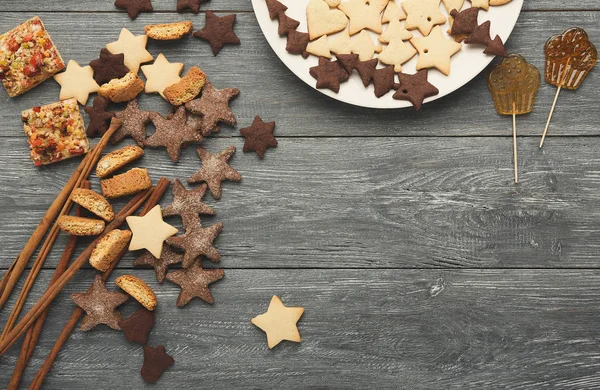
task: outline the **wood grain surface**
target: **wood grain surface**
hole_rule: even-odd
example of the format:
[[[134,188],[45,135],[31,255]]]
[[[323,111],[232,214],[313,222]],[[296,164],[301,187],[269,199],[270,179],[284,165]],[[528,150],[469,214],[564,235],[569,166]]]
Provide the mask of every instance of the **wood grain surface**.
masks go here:
[[[47,378],[45,389],[195,388],[229,388],[576,389],[600,389],[598,325],[600,318],[600,146],[599,73],[595,68],[579,91],[562,93],[545,149],[536,148],[556,89],[543,82],[533,114],[518,119],[521,184],[512,184],[511,118],[496,115],[483,73],[462,89],[415,112],[411,110],[380,111],[347,106],[319,94],[296,77],[276,58],[260,31],[249,0],[212,0],[201,8],[237,13],[236,30],[243,44],[227,47],[215,58],[205,42],[192,38],[170,43],[150,41],[148,47],[155,56],[162,51],[169,60],[202,67],[217,88],[238,87],[242,93],[231,105],[239,121],[237,128],[226,127],[203,145],[213,152],[234,145],[239,149],[230,164],[244,175],[242,183],[226,183],[221,201],[206,198],[218,215],[202,220],[207,225],[222,221],[226,227],[216,242],[227,276],[212,287],[216,302],[213,307],[197,300],[181,310],[175,304],[179,288],[171,283],[157,284],[152,270],[131,267],[135,254],[126,255],[108,286],[113,289],[115,277],[129,272],[143,278],[157,293],[159,306],[150,344],[164,344],[177,362],[155,386],[144,386],[139,374],[142,361],[142,347],[127,343],[121,333],[102,327],[87,333],[75,331]],[[59,85],[50,80],[25,95],[11,100],[0,90],[0,216],[0,272],[7,269],[78,162],[74,160],[42,168],[32,166],[19,112],[58,100]],[[141,35],[144,25],[190,19],[198,29],[204,24],[205,14],[175,13],[176,0],[152,0],[157,12],[140,15],[134,23],[109,0],[29,1],[0,0],[0,33],[37,14],[41,17],[65,59],[88,64],[106,43],[116,40],[122,26]],[[548,37],[576,24],[587,30],[593,43],[600,44],[600,4],[596,1],[528,0],[507,46],[541,68],[544,64],[543,46]],[[299,325],[303,343],[284,343],[269,352],[264,334],[249,322],[252,317],[265,311],[274,293],[287,303],[307,309]],[[95,272],[88,267],[75,276],[53,305],[43,334],[22,384],[26,389],[74,307],[69,295],[88,289]],[[186,149],[179,163],[172,163],[163,149],[150,149],[134,166],[148,167],[155,182],[160,176],[185,179],[201,167],[193,146]],[[264,161],[243,152],[238,129],[249,125],[256,114],[277,122],[278,149],[269,150]],[[61,235],[35,286],[28,307],[44,292],[67,237]],[[0,359],[0,388],[6,387],[18,354],[18,344]],[[140,96],[141,107],[167,114],[171,108],[158,96]],[[122,307],[126,316],[138,307],[132,299]],[[9,310],[0,311],[0,325],[5,323]],[[181,228],[177,217],[167,221]],[[169,190],[163,205],[172,198]]]

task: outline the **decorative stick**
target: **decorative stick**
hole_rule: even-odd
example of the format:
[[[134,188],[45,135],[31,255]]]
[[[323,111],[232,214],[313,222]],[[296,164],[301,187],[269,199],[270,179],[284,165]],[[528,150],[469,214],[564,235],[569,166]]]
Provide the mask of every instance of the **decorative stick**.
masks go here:
[[[39,390],[41,387],[54,362],[63,346],[76,326],[78,321],[86,313],[78,306],[76,306],[71,316],[65,325],[49,354],[34,378],[29,388],[31,390]],[[140,216],[144,216],[148,212],[156,205],[160,202],[160,200],[170,185],[170,181],[165,178],[161,178],[158,183],[155,190],[140,213]],[[127,251],[126,247],[118,256],[116,260],[111,264],[108,270],[103,273],[102,278],[104,282],[108,279],[122,257]]]
[[[567,71],[571,58],[569,58],[564,69],[564,73],[558,86],[557,90],[547,121],[542,137],[539,148],[542,148],[554,113],[560,93],[564,84],[566,77],[568,73]]]
[[[512,113],[513,121],[513,150],[514,172],[514,178],[515,184],[518,184],[518,163],[517,142],[517,138],[516,115],[516,104],[513,100],[513,115]]]

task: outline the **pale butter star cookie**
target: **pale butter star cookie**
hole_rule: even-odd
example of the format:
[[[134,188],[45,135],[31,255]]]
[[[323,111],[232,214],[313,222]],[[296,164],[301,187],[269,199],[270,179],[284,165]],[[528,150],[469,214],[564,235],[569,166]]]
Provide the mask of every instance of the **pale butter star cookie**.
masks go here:
[[[436,68],[446,76],[450,74],[451,57],[462,49],[462,45],[451,39],[446,38],[443,33],[440,26],[436,26],[428,37],[414,38],[410,41],[419,53],[419,60],[416,69],[419,70],[429,68]]]
[[[407,30],[411,30],[418,29],[424,36],[428,36],[434,26],[446,23],[446,18],[440,9],[440,4],[441,0],[409,0],[401,4],[407,14],[406,25]]]
[[[349,0],[351,1],[341,3],[338,8],[346,14],[350,20],[348,30],[350,35],[353,35],[365,29],[370,30],[379,34],[382,32],[381,10],[374,6],[367,4],[367,0]]]
[[[85,106],[87,102],[90,93],[98,92],[99,86],[94,79],[93,76],[94,70],[89,66],[81,67],[77,62],[70,60],[67,66],[66,71],[55,75],[54,78],[61,86],[60,96],[59,99],[63,100],[71,98],[75,98],[80,103]]]
[[[157,56],[155,62],[151,65],[147,65],[140,67],[146,79],[145,90],[146,93],[159,93],[164,99],[163,91],[168,87],[180,81],[181,79],[180,75],[183,69],[184,65],[183,63],[170,63],[162,53]]]
[[[134,36],[128,29],[123,28],[117,41],[107,44],[106,47],[112,54],[124,54],[124,63],[132,72],[137,73],[141,64],[148,62],[153,60],[153,56],[146,50],[146,46],[148,38],[147,35]]]

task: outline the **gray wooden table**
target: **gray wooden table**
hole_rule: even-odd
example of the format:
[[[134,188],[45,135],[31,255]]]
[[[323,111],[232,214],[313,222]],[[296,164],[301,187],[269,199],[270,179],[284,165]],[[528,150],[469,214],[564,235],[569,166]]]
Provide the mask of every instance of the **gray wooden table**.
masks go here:
[[[227,277],[213,286],[214,307],[197,300],[181,310],[174,305],[179,287],[169,283],[157,285],[152,269],[131,269],[132,255],[125,257],[115,275],[132,272],[149,282],[158,295],[157,323],[150,337],[151,345],[164,344],[177,361],[155,388],[435,388],[600,388],[600,204],[599,71],[593,71],[579,92],[562,94],[545,149],[536,148],[556,88],[543,83],[534,114],[519,119],[521,185],[512,185],[510,119],[496,115],[482,74],[457,93],[425,106],[419,114],[410,110],[380,111],[355,108],[328,99],[302,83],[275,57],[260,31],[248,0],[212,0],[205,8],[238,14],[236,29],[243,45],[227,48],[214,58],[206,44],[197,40],[148,44],[153,55],[163,52],[170,60],[200,66],[218,87],[239,87],[243,94],[231,104],[241,126],[248,126],[255,114],[277,122],[278,149],[269,151],[264,161],[240,152],[243,142],[236,129],[227,128],[204,143],[212,152],[235,144],[239,150],[231,164],[245,176],[242,184],[226,183],[222,201],[209,201],[218,213],[206,222],[222,221],[226,228],[217,242]],[[25,108],[57,101],[59,86],[51,80],[20,98],[10,99],[1,91],[0,118],[0,269],[6,270],[78,162],[71,161],[40,169],[31,164],[19,114]],[[1,33],[36,14],[42,18],[64,57],[86,64],[126,26],[139,35],[146,24],[192,19],[198,28],[204,24],[204,14],[176,14],[174,0],[152,0],[157,12],[140,15],[134,23],[108,0],[32,1],[0,0],[0,29]],[[74,332],[45,382],[48,389],[141,388],[142,348],[126,342],[121,333],[102,327],[89,332]],[[600,9],[597,1],[528,0],[507,49],[520,53],[542,68],[544,42],[551,35],[578,24],[587,30],[593,42],[600,43]],[[275,293],[288,304],[306,307],[299,326],[304,342],[283,344],[269,352],[262,332],[250,324],[250,318],[264,311]],[[55,302],[23,385],[28,385],[72,310],[71,293],[86,290],[96,272],[88,268],[77,274]],[[150,150],[138,164],[150,168],[153,177],[186,178],[200,166],[193,148],[188,148],[179,164],[172,164],[163,150]],[[61,237],[39,278],[28,307],[48,283],[66,238]],[[16,347],[0,359],[0,389],[6,386],[19,351]],[[168,106],[158,97],[143,96],[140,105],[167,114]],[[122,309],[127,315],[136,308],[131,300]],[[2,325],[8,314],[6,309],[0,315]]]

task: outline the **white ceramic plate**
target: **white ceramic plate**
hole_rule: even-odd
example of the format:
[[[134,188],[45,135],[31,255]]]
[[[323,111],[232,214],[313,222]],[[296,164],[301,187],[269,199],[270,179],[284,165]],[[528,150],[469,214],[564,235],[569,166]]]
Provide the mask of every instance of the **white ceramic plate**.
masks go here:
[[[425,100],[425,104],[449,94],[465,85],[474,78],[487,67],[494,57],[490,55],[484,55],[482,46],[463,45],[463,49],[452,58],[451,72],[448,77],[436,70],[429,70],[429,81],[439,89],[440,94]],[[292,72],[307,84],[315,88],[316,80],[309,75],[309,68],[317,65],[318,59],[312,55],[306,59],[298,55],[292,55],[286,51],[286,39],[277,34],[278,22],[270,20],[265,0],[252,0],[253,6],[257,19],[265,37],[277,55]],[[406,101],[393,100],[391,92],[380,98],[375,97],[372,84],[366,89],[355,72],[348,82],[342,84],[338,94],[326,89],[322,89],[318,91],[337,100],[351,104],[364,107],[385,109],[411,107],[410,103]],[[505,43],[517,22],[524,0],[514,0],[505,6],[490,7],[489,11],[480,12],[479,23],[488,20],[492,22],[491,33],[493,38],[497,33]],[[278,0],[288,7],[287,15],[301,22],[298,30],[306,33],[306,6],[310,0]],[[403,73],[414,73],[418,55],[403,66]],[[441,28],[444,32],[448,30],[449,26],[448,22]],[[377,35],[373,33],[373,41],[377,43]],[[466,2],[464,7],[468,7],[470,2]],[[414,31],[414,36],[419,36],[418,32]],[[399,4],[404,0],[395,0]],[[442,4],[441,9],[446,12]]]

